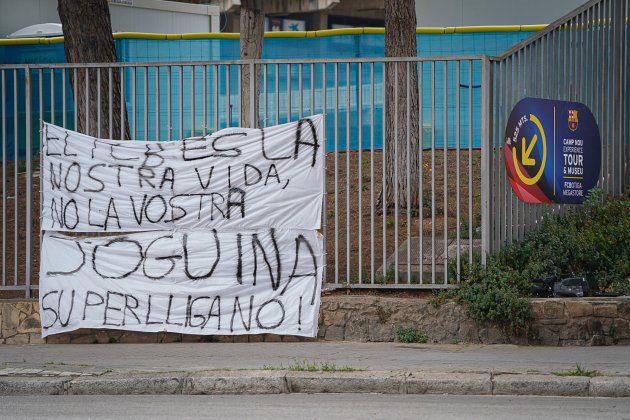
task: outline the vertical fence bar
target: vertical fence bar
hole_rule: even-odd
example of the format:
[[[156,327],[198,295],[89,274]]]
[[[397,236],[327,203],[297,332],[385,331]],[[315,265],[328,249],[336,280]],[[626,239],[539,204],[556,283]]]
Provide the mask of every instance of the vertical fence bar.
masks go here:
[[[630,119],[625,118],[625,126],[626,150],[626,176],[627,188],[630,187]],[[626,24],[625,50],[624,57],[625,63],[623,68],[628,69],[630,66],[630,25]],[[626,70],[625,72],[625,90],[626,92],[630,91],[630,72]],[[626,0],[625,18],[626,22],[630,21],[630,0]],[[630,95],[625,95],[625,104],[624,108],[626,116],[630,111]]]
[[[31,286],[32,264],[32,166],[32,131],[31,118],[32,83],[31,70],[27,67],[25,70],[25,126],[26,153],[25,157],[26,163],[26,203],[25,226],[26,230],[25,235],[25,298],[31,298],[32,292]],[[40,102],[44,99],[40,96]]]
[[[316,111],[315,110],[315,65],[311,63],[310,70],[310,78],[311,82],[310,91],[310,115],[315,115]],[[324,72],[325,70],[325,64],[324,66]]]
[[[102,97],[101,88],[101,68],[97,68],[97,124],[97,128],[96,132],[98,138],[102,138],[101,125],[102,125],[101,120],[102,109],[101,104],[101,95]]]
[[[191,112],[190,121],[191,125],[190,132],[190,137],[196,137],[197,135],[196,131],[195,104],[195,66],[190,66],[190,75],[191,79],[190,86],[190,100]]]
[[[500,176],[503,181],[503,190],[508,203],[506,213],[507,222],[506,223],[507,228],[501,241],[502,245],[512,243],[514,238],[515,220],[515,215],[516,211],[515,206],[515,201],[508,183],[504,177],[501,174]],[[509,113],[514,105],[516,88],[515,90],[515,79],[514,75],[515,69],[515,62],[518,57],[518,52],[508,59],[508,72],[507,72],[509,79],[505,86],[509,89],[506,104],[506,113]],[[500,149],[501,144],[496,144],[497,149]],[[500,162],[499,162],[495,170],[497,170],[500,166]]]
[[[85,116],[84,121],[85,125],[84,134],[89,135],[90,133],[90,68],[85,68],[85,108]]]
[[[19,270],[19,221],[20,217],[19,206],[19,136],[18,129],[19,125],[18,118],[18,97],[18,73],[17,69],[14,69],[14,134],[14,192],[13,196],[14,202],[14,285],[18,286]]]
[[[263,90],[264,94],[263,99],[264,97],[263,104],[263,122],[262,126],[265,127],[268,125],[268,101],[269,97],[268,86],[268,64],[262,65],[263,71],[262,69],[263,77]]]
[[[6,72],[3,68],[1,71],[1,83],[2,95],[1,99],[2,103],[2,193],[2,286],[7,286],[7,193],[7,166],[8,162],[7,145],[7,132],[6,91]]]
[[[382,119],[382,151],[381,155],[382,173],[382,187],[381,199],[382,211],[382,236],[383,284],[386,284],[388,280],[389,267],[387,261],[387,199],[386,164],[387,157],[386,136],[385,132],[386,128],[386,121],[387,117],[386,112],[386,104],[389,99],[387,96],[387,65],[393,65],[390,63],[382,62]]]
[[[358,63],[358,77],[357,81],[358,97],[357,109],[358,111],[358,171],[358,251],[358,282],[359,284],[363,283],[363,224],[362,215],[363,217],[362,206],[363,170],[362,151],[363,144],[362,139],[363,132],[362,127],[362,63]]]
[[[292,82],[292,68],[291,63],[287,63],[287,92],[286,96],[287,100],[287,121],[285,122],[290,122],[292,118],[292,102],[291,104],[292,96],[292,90],[291,86]]]
[[[253,61],[249,63],[249,85],[250,89],[249,94],[249,110],[243,110],[240,112],[249,112],[249,120],[250,124],[249,128],[254,128],[258,127],[258,122],[259,118],[256,111],[257,109],[257,103],[258,99],[256,94],[257,90],[256,87],[258,84],[256,77],[255,65]]]
[[[490,157],[492,153],[492,148],[490,135],[492,107],[491,99],[492,91],[491,86],[492,74],[491,64],[488,58],[483,58],[482,63],[482,131],[481,176],[481,203],[482,225],[482,263],[486,264],[487,257],[490,251],[490,210],[491,194],[492,194],[489,175],[490,173]]]
[[[335,227],[334,237],[335,249],[335,284],[339,284],[339,179],[338,175],[339,165],[338,159],[339,149],[339,73],[338,69],[339,64],[335,62],[334,73],[335,99],[335,108],[334,112],[335,120],[334,145],[334,205]]]
[[[322,110],[324,116],[323,121],[323,136],[322,143],[324,146],[324,164],[323,189],[324,193],[323,202],[323,225],[322,230],[325,236],[323,243],[323,259],[324,257],[323,266],[323,283],[325,283],[327,279],[327,267],[328,259],[327,255],[328,251],[327,241],[328,217],[327,207],[328,203],[327,176],[327,155],[326,147],[327,143],[326,139],[327,105],[326,88],[327,84],[326,75],[326,64],[322,64]],[[314,72],[312,71],[312,77],[314,80]]]
[[[460,148],[461,144],[460,133],[460,79],[461,63],[458,59],[456,63],[456,79],[455,83],[456,95],[456,114],[455,118],[456,124],[456,275],[457,283],[459,283],[460,277],[461,262],[460,219],[460,175],[461,177],[460,168]]]
[[[350,189],[351,191],[350,180],[351,177],[350,172],[350,150],[351,152],[350,143],[350,115],[351,105],[350,96],[351,92],[350,87],[350,72],[351,70],[350,63],[346,63],[346,134],[345,138],[346,154],[346,230],[346,281],[350,283],[351,277],[351,245],[350,224],[351,220],[350,215],[351,202],[350,197]]]
[[[375,120],[374,116],[375,110],[375,91],[374,68],[375,64],[372,62],[370,65],[370,127],[370,282],[373,286],[375,282],[375,185],[374,181],[375,173],[375,167],[374,163],[375,155],[374,128]]]
[[[52,124],[56,124],[55,119],[55,69],[50,69],[50,121]],[[40,122],[44,120],[43,113],[43,69],[39,69],[39,96],[38,96],[40,104]]]
[[[443,160],[443,222],[444,242],[443,261],[444,279],[444,284],[448,284],[448,61],[444,61],[444,106],[443,149],[444,153]]]
[[[113,95],[114,90],[113,85],[113,70],[110,66],[108,69],[108,129],[109,127],[108,138],[112,140],[114,136],[113,129],[113,99],[114,93]]]
[[[79,131],[78,126],[78,112],[79,106],[77,98],[78,98],[78,71],[76,67],[72,69],[73,71],[73,98],[74,120],[74,129],[75,131]]]
[[[232,114],[231,95],[230,90],[231,92],[230,81],[230,65],[226,65],[226,112],[227,114],[226,119],[227,123],[227,127],[232,127]]]
[[[299,99],[298,118],[301,119],[303,118],[303,100],[304,102],[303,93],[303,64],[299,64],[298,67],[298,95]]]
[[[280,64],[276,64],[275,73],[275,102],[276,108],[275,119],[275,123],[276,125],[280,124],[280,93],[279,82]],[[336,67],[335,69],[335,81],[336,79]],[[336,122],[335,127],[338,126]],[[334,82],[337,83],[337,81]]]
[[[161,141],[161,132],[160,134],[161,128],[161,108],[160,104],[161,100],[160,95],[160,67],[156,65],[155,70],[155,81],[156,79],[155,93],[155,141]]]
[[[126,129],[125,131],[126,125],[126,113],[125,90],[125,69],[121,68],[119,72],[120,84],[120,122],[121,120],[120,129],[120,139],[123,140],[125,139]]]
[[[41,210],[43,202],[43,163],[43,142],[41,141],[43,133],[44,115],[44,90],[43,75],[44,69],[39,68],[39,90],[38,94],[39,110],[39,131],[37,135],[39,146],[39,202],[38,200],[39,205],[36,209],[37,214],[36,218],[39,222],[38,228],[35,235],[39,237],[39,248],[41,251],[42,240],[43,240],[41,232]],[[51,69],[51,86],[50,90],[51,104],[51,123],[56,124],[54,116],[55,114],[55,88],[54,77],[55,69]],[[62,87],[65,82],[65,79],[61,79]]]
[[[394,164],[394,175],[393,179],[394,187],[394,262],[395,284],[398,284],[399,280],[399,256],[398,252],[399,232],[399,200],[400,196],[399,185],[399,162],[400,158],[399,151],[399,137],[398,116],[400,111],[399,108],[399,70],[401,63],[395,62],[393,65],[395,70],[394,73],[394,115],[389,117],[394,119],[394,150],[392,159]]]
[[[220,75],[219,68],[219,64],[213,66],[214,70],[214,100],[215,122],[214,128],[216,132],[220,129],[219,108],[219,98],[220,94],[219,87],[219,79]]]
[[[435,107],[436,103],[435,96],[436,92],[435,79],[435,61],[431,61],[431,66],[431,147],[431,265],[432,269],[431,280],[432,285],[436,283],[436,251],[435,247],[436,241],[436,231],[435,227],[436,213],[436,193],[435,195],[436,184],[435,173],[436,175],[435,160],[436,139],[435,136]]]
[[[424,76],[423,62],[421,60],[418,64],[418,88],[419,130],[419,141],[420,145],[419,156],[419,165],[418,210],[419,230],[418,251],[418,257],[419,283],[421,286],[424,282],[424,239],[423,224],[424,216],[423,193],[424,151],[424,114],[423,116],[424,101],[423,97],[424,91],[424,86],[423,82]]]
[[[67,115],[66,117],[67,110],[66,89],[66,79],[67,75],[66,68],[63,68],[61,74],[62,72],[62,124],[65,129],[67,126]],[[76,131],[76,126],[75,129]]]
[[[208,95],[207,90],[207,65],[203,65],[202,70],[202,79],[203,77],[202,84],[202,136],[206,136],[207,134],[208,123],[207,118],[207,99]]]
[[[184,66],[178,66],[178,86],[179,92],[178,101],[179,115],[178,113],[179,121],[179,139],[185,139],[184,128],[184,116],[183,99],[184,95],[183,82],[183,74]]]
[[[411,284],[411,188],[412,184],[411,171],[411,155],[410,157],[411,147],[411,80],[410,76],[411,62],[405,62],[406,80],[406,146],[405,150],[406,168],[406,177],[405,181],[406,189],[406,252],[407,263],[406,265],[407,275],[407,284]],[[415,71],[415,62],[413,66]]]
[[[624,100],[623,99],[623,50],[623,38],[626,24],[630,24],[625,22],[623,0],[618,0],[612,4],[612,20],[614,35],[613,49],[612,53],[613,83],[611,94],[613,103],[616,105],[612,107],[613,117],[613,140],[615,144],[613,155],[614,160],[613,165],[613,183],[614,187],[613,191],[615,195],[619,195],[623,192],[622,188],[623,180],[623,141],[622,136],[623,128],[622,113]],[[629,117],[625,115],[626,120]]]
[[[491,211],[492,216],[491,220],[495,220],[494,227],[494,238],[492,248],[493,251],[497,250],[504,244],[505,232],[507,228],[507,195],[504,186],[505,179],[500,171],[496,173],[501,163],[501,143],[502,135],[499,135],[506,121],[505,115],[508,111],[508,72],[507,59],[499,61],[499,74],[495,84],[498,92],[492,97],[497,99],[501,105],[501,112],[498,116],[496,126],[495,125],[497,135],[490,140],[493,153],[493,159],[489,162],[490,166],[491,186],[495,188],[496,194],[492,194],[495,201],[490,203],[493,207]]]
[[[131,105],[132,109],[131,113],[132,117],[132,124],[131,139],[136,140],[137,138],[137,109],[136,102],[137,104],[136,92],[137,94],[136,85],[136,67],[131,67]]]
[[[468,219],[469,256],[469,263],[472,264],[473,260],[473,229],[474,217],[473,184],[473,161],[472,157],[473,153],[473,107],[472,103],[473,77],[473,61],[469,60],[468,64],[468,144],[468,206],[469,210]],[[494,108],[498,109],[497,104],[493,103]]]
[[[171,66],[167,66],[167,99],[166,97],[167,103],[167,140],[170,141],[172,140],[172,98],[172,73]]]

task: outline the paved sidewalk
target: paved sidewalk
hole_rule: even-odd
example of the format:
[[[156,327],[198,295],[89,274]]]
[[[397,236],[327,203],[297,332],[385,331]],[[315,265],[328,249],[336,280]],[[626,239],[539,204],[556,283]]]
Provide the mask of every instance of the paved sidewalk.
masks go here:
[[[50,345],[0,346],[0,395],[83,394],[183,394],[335,392],[417,393],[540,395],[630,397],[630,346],[596,347],[548,347],[497,345],[453,345],[334,342],[305,342],[301,343],[207,343]],[[310,363],[335,365],[337,369],[331,372],[296,371],[288,368],[304,361]],[[552,373],[575,370],[577,364],[587,371],[597,371],[597,376],[559,376]]]

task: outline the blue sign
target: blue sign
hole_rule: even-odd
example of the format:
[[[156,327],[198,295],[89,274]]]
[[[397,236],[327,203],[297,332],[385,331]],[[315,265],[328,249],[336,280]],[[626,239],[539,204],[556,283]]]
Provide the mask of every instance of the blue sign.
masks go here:
[[[504,157],[508,178],[513,190],[520,199],[528,203],[556,203],[579,204],[585,200],[589,190],[596,186],[599,176],[601,164],[601,141],[597,123],[591,111],[582,103],[531,98],[525,98],[517,103],[510,114],[505,132]]]

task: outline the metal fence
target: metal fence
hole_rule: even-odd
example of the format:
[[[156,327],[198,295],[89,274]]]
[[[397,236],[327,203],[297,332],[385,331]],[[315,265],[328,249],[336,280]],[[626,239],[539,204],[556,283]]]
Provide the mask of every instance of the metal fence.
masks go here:
[[[97,65],[66,65],[0,66],[2,131],[2,280],[0,290],[6,298],[13,292],[30,296],[37,290],[39,263],[39,171],[40,125],[43,120],[98,136],[163,141],[208,134],[229,126],[236,126],[247,117],[265,127],[324,112],[327,154],[323,224],[326,252],[325,282],[327,286],[434,288],[454,285],[462,258],[470,260],[480,247],[480,211],[481,57],[466,57],[290,61],[282,60],[237,62],[157,63]],[[243,74],[259,80],[259,107],[243,109]],[[392,133],[402,135],[395,144],[407,150],[406,155],[393,160],[394,152],[382,149],[384,127],[393,118]],[[399,182],[387,183],[386,161],[393,162],[394,178],[419,185],[417,199],[404,199]],[[412,170],[410,144],[422,144],[418,170]],[[400,199],[389,205],[383,199],[391,188]],[[415,100],[418,114],[415,125],[408,111]],[[393,88],[388,98],[383,96],[388,74]],[[82,88],[87,99],[75,101]],[[388,65],[395,66],[393,74],[386,71]],[[410,116],[396,119],[392,113]],[[256,94],[252,89],[250,97],[252,104]],[[115,111],[118,100],[122,105]]]
[[[525,234],[540,223],[549,212],[564,212],[570,205],[526,204],[517,198],[509,184],[503,162],[503,134],[510,111],[518,101],[525,97],[533,97],[582,102],[591,109],[599,126],[602,142],[601,174],[597,186],[606,190],[609,194],[619,195],[630,187],[630,137],[629,126],[630,114],[628,69],[630,65],[629,4],[628,0],[592,0],[528,39],[510,49],[500,57],[491,59],[488,76],[489,101],[484,107],[488,118],[484,117],[485,129],[490,135],[484,137],[488,142],[484,147],[484,193],[483,201],[487,208],[484,212],[484,251],[493,253],[506,244],[523,239]]]
[[[266,127],[318,113],[325,113],[326,171],[322,232],[325,236],[325,286],[365,288],[440,288],[456,286],[463,261],[471,261],[476,252],[484,256],[513,241],[519,240],[550,211],[563,211],[567,207],[523,204],[511,191],[502,163],[503,129],[515,102],[527,96],[584,102],[594,112],[603,138],[602,173],[599,186],[616,195],[630,186],[630,155],[628,75],[629,56],[628,0],[593,0],[497,58],[478,56],[393,59],[271,60],[171,63],[119,63],[108,65],[0,65],[2,176],[2,277],[0,297],[32,296],[37,290],[39,263],[39,132],[42,120],[99,136],[164,141],[208,134],[249,120]],[[259,89],[244,95],[243,86],[257,82]],[[84,89],[86,99],[77,103],[78,89]]]

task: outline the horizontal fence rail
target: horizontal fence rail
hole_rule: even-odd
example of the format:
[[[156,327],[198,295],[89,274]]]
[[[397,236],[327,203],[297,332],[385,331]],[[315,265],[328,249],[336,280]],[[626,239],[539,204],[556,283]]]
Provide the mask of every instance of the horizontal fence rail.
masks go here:
[[[630,185],[630,133],[629,129],[630,111],[630,93],[628,77],[630,37],[629,33],[629,0],[599,0],[589,2],[530,38],[513,47],[500,57],[492,60],[490,68],[491,94],[487,110],[490,118],[487,122],[490,135],[484,158],[487,158],[487,171],[484,167],[484,190],[489,194],[483,198],[488,207],[484,236],[489,241],[483,246],[486,253],[495,252],[505,245],[523,239],[527,232],[541,223],[548,213],[564,213],[571,205],[526,204],[517,198],[508,181],[503,159],[504,132],[510,112],[517,102],[526,97],[581,102],[592,111],[598,124],[602,142],[601,172],[597,186],[613,196],[621,195]]]
[[[240,125],[271,126],[319,113],[325,114],[326,158],[325,201],[322,232],[325,236],[326,258],[325,284],[330,287],[440,288],[456,285],[462,260],[470,261],[480,249],[480,183],[482,87],[482,57],[460,57],[292,61],[267,60],[215,62],[12,66],[0,66],[2,127],[2,280],[0,291],[6,296],[22,290],[30,297],[37,289],[39,265],[40,126],[45,121],[97,137],[165,141],[210,134],[223,128]]]

